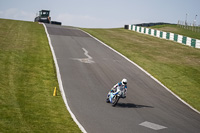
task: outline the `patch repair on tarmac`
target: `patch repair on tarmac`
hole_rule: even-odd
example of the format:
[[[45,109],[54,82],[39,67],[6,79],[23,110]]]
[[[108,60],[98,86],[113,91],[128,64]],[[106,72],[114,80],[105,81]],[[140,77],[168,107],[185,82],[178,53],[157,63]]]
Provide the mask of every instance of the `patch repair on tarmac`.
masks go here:
[[[87,50],[84,48],[82,48],[84,52],[85,56],[89,57],[87,58],[73,58],[73,60],[77,60],[83,63],[87,63],[91,64],[92,63],[96,63],[92,60],[94,59],[89,55]]]

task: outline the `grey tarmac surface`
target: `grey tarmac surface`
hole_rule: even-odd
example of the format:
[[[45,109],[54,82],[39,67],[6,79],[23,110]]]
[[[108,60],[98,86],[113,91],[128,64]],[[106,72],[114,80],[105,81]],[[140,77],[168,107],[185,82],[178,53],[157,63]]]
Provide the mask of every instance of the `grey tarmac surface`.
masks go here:
[[[60,70],[63,85],[68,103],[72,111],[78,120],[88,133],[200,133],[200,115],[184,104],[159,84],[134,65],[121,56],[78,29],[70,27],[64,27],[53,25],[47,25],[47,29],[50,36]],[[114,84],[122,80],[122,78],[128,78],[128,91],[126,99],[120,99],[117,106],[113,107],[105,101],[108,92]]]

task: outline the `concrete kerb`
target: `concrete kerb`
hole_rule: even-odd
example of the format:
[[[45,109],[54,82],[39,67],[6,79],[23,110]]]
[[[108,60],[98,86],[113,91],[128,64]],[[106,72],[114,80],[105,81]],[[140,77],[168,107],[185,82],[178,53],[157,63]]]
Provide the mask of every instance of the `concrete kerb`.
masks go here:
[[[120,55],[131,63],[136,66],[150,77],[163,87],[178,99],[183,103],[193,110],[194,111],[198,113],[199,115],[200,113],[200,112],[194,108],[178,96],[164,85],[158,80],[145,70],[141,67],[129,59],[125,56],[109,46],[103,42],[98,39],[94,37],[88,33],[82,30],[80,31],[82,31],[90,36],[99,42],[113,51]]]
[[[56,58],[56,57],[51,41],[50,37],[45,24],[43,22],[44,29],[45,27],[45,32],[46,32],[49,44],[53,57],[54,62],[55,64],[57,76],[58,81],[60,90],[61,92],[61,94],[67,109],[69,112],[72,118],[78,126],[83,133],[87,133],[85,129],[84,128],[76,118],[72,111],[71,110],[68,104],[67,99],[65,95],[65,93],[63,87],[61,76],[58,64]]]

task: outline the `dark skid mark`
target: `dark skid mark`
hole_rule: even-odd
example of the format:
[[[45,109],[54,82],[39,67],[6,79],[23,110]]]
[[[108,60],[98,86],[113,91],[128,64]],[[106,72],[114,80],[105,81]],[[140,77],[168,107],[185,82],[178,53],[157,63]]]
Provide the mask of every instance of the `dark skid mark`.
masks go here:
[[[48,33],[51,35],[55,35],[68,36],[83,37],[89,37],[89,35],[85,33],[80,30],[76,29],[78,30],[73,29],[63,28],[63,29],[55,27],[49,27],[48,29]]]

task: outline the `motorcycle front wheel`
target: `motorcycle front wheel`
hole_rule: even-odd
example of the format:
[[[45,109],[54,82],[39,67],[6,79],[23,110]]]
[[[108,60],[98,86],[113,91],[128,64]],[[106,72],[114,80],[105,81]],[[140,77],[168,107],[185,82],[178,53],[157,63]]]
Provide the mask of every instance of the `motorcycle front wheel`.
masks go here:
[[[120,98],[119,96],[114,96],[112,100],[112,106],[115,107],[118,102]]]

